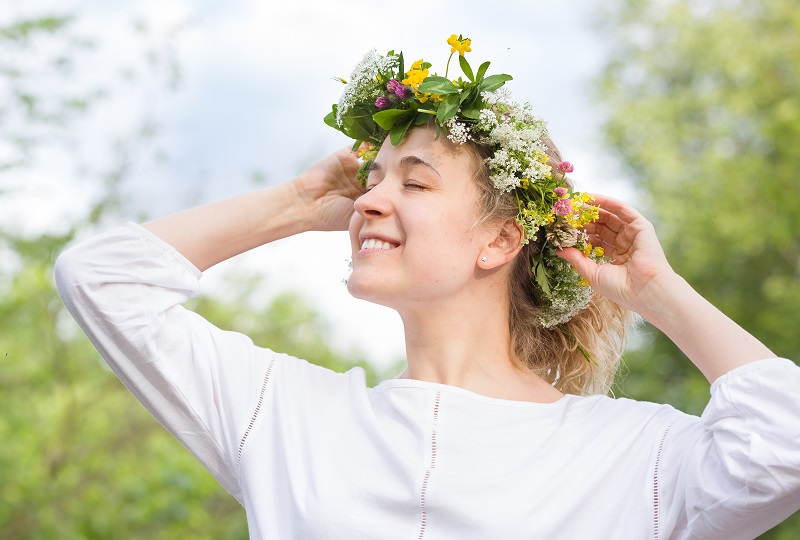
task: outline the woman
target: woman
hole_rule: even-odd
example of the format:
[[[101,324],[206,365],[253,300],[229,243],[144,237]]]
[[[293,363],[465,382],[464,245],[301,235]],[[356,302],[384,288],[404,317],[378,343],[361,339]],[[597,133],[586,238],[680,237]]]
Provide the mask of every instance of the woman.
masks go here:
[[[405,71],[400,54],[362,60],[328,123],[372,147],[360,149],[362,160],[342,149],[285,184],[105,234],[66,251],[57,263],[57,283],[67,306],[123,382],[247,509],[250,532],[254,538],[621,538],[752,538],[800,508],[800,369],[773,353],[694,292],[668,265],[651,226],[639,213],[621,202],[597,195],[598,210],[585,195],[571,193],[565,175],[572,165],[561,161],[540,122],[496,93],[508,76],[487,76],[483,64],[476,74],[462,57],[470,41],[453,35],[449,41],[468,80],[429,76],[422,60]],[[277,239],[309,230],[343,230],[349,225],[354,267],[347,286],[354,296],[396,308],[405,326],[408,368],[401,376],[367,389],[361,369],[340,374],[253,345],[245,336],[217,329],[179,303],[196,292],[200,272],[223,260]],[[712,399],[700,419],[665,406],[584,394],[604,387],[612,370],[626,315],[611,303],[639,314],[670,336],[712,383]],[[508,148],[524,149],[525,167],[509,166]],[[500,132],[512,122],[519,140]]]

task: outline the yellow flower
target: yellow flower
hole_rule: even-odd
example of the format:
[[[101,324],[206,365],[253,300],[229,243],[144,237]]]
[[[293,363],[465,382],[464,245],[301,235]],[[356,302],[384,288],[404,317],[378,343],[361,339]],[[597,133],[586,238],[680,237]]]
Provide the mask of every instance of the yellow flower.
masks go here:
[[[593,247],[591,243],[587,243],[584,247],[582,251],[584,255],[588,257],[589,255],[592,251]]]
[[[366,142],[361,144],[356,153],[357,157],[361,159],[366,161],[370,160],[374,160],[377,156],[378,149],[373,144]]]
[[[451,45],[451,53],[458,51],[462,57],[466,52],[471,52],[471,39],[467,38],[463,38],[459,35],[452,34],[447,40],[447,44]]]
[[[601,247],[595,247],[593,250],[593,252],[594,256],[598,257],[602,257],[604,254],[604,249]]]
[[[444,97],[437,94],[432,94],[428,92],[423,94],[418,92],[416,93],[416,97],[421,103],[425,103],[429,100],[443,101]]]
[[[585,287],[589,286],[589,282],[585,279],[581,279],[579,282],[579,285],[583,287]]]
[[[406,78],[401,81],[404,85],[410,86],[416,90],[428,75],[429,69],[422,69],[423,60],[421,59],[412,64],[412,66],[406,74]]]
[[[530,182],[528,178],[521,178],[520,183],[520,187],[524,189],[528,189],[530,186]]]

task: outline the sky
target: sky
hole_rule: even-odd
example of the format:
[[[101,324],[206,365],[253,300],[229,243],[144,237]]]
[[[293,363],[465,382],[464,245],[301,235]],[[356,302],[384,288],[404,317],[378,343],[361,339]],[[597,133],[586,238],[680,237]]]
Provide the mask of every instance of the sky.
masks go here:
[[[3,22],[40,14],[71,14],[75,17],[71,32],[94,40],[96,46],[83,52],[68,81],[71,89],[102,87],[105,93],[98,105],[63,132],[51,133],[30,166],[0,180],[6,192],[1,205],[0,224],[30,231],[57,229],[60,223],[82,213],[98,188],[97,177],[117,160],[128,159],[124,187],[134,212],[118,221],[160,215],[290,179],[303,168],[349,142],[321,121],[343,88],[332,77],[346,77],[367,50],[402,50],[409,61],[423,57],[442,70],[450,52],[445,39],[454,32],[472,38],[471,64],[492,61],[489,73],[510,73],[515,79],[507,84],[517,101],[528,101],[549,124],[550,133],[565,158],[577,165],[573,176],[579,188],[631,200],[631,190],[614,159],[604,149],[601,138],[602,110],[593,103],[594,78],[606,61],[608,40],[591,27],[601,2],[594,0],[555,2],[520,0],[504,2],[428,0],[425,4],[374,0],[370,2],[310,0],[297,2],[178,0],[27,0],[5,8],[0,16]],[[254,301],[267,301],[271,295],[288,290],[301,292],[328,322],[333,331],[334,347],[359,354],[382,368],[404,357],[402,325],[394,311],[351,298],[343,285],[350,249],[347,234],[343,233],[308,233],[271,244],[206,271],[202,291],[224,295],[226,278],[234,271],[255,271],[267,277],[265,289],[253,292]],[[28,59],[39,85],[56,84],[43,59],[53,52],[44,46]],[[148,137],[131,137],[132,133],[148,133]]]

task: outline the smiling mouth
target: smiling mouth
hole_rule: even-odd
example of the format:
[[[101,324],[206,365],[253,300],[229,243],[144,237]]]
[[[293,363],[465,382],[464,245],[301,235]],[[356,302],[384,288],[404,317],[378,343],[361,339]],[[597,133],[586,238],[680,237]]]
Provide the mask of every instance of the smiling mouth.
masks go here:
[[[363,241],[361,245],[361,250],[367,249],[386,250],[390,250],[397,247],[399,245],[373,238],[370,238]]]

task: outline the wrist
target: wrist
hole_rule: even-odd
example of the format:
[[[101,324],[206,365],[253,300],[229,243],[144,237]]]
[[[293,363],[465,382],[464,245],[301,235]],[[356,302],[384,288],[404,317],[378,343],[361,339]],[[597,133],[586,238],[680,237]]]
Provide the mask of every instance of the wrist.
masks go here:
[[[287,221],[293,223],[293,234],[304,232],[314,229],[310,202],[302,186],[302,174],[278,186],[281,193],[280,198],[283,202]]]
[[[672,270],[652,279],[641,296],[641,308],[635,311],[651,324],[667,334],[683,321],[682,306],[697,295],[696,291],[679,275]]]

